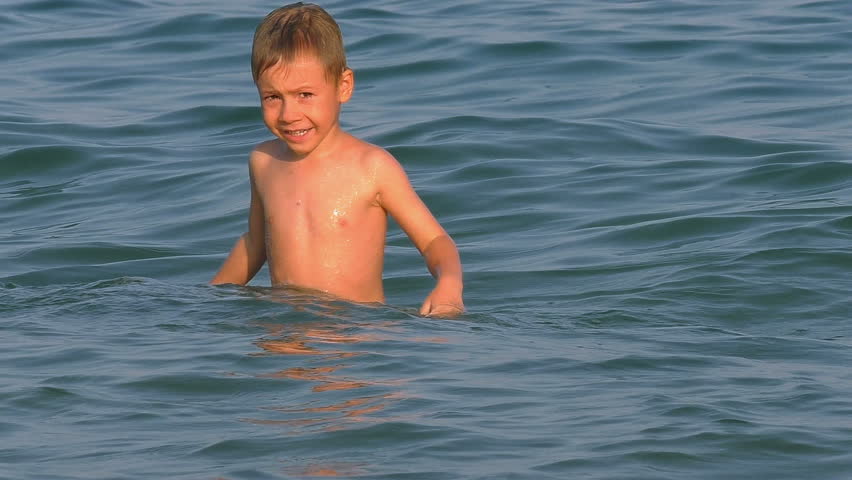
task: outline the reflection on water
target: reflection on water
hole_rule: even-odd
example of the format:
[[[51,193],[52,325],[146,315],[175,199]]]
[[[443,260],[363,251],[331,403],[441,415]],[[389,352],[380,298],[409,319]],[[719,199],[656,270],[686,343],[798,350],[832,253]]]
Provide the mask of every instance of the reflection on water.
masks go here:
[[[302,467],[285,469],[285,473],[289,475],[313,477],[328,477],[349,476],[364,475],[368,473],[364,466],[359,464],[338,462],[339,463],[321,464],[313,464]]]
[[[328,316],[309,323],[277,324],[262,324],[268,333],[254,343],[263,351],[254,355],[281,355],[302,357],[313,365],[302,364],[258,375],[265,378],[276,378],[312,382],[311,392],[318,394],[329,392],[353,391],[370,387],[385,389],[404,383],[401,379],[369,380],[347,376],[344,371],[352,365],[340,361],[371,353],[357,348],[363,343],[387,340],[388,336],[369,333],[359,333],[365,328],[389,327],[393,325],[387,322],[374,326],[341,322],[339,314],[332,320],[325,320]],[[398,391],[373,395],[364,395],[340,400],[338,395],[330,402],[322,395],[301,404],[266,407],[266,410],[284,414],[285,419],[245,419],[251,423],[271,425],[285,425],[293,427],[317,427],[327,431],[345,429],[350,423],[366,421],[368,416],[384,409],[389,399],[401,396]],[[331,306],[320,304],[312,308],[327,312]],[[330,362],[332,364],[314,365],[312,364]]]
[[[294,367],[263,376],[275,378],[288,378],[298,380],[302,380],[320,382],[320,384],[312,387],[312,391],[319,392],[333,390],[346,390],[363,387],[369,385],[365,382],[361,381],[353,381],[337,377],[328,374],[339,369],[343,366],[341,365],[326,367]]]
[[[251,292],[259,299],[282,304],[282,314],[271,321],[259,321],[254,323],[266,332],[253,343],[259,350],[248,355],[281,358],[281,368],[273,371],[254,373],[255,377],[310,384],[308,389],[294,388],[291,382],[283,388],[294,389],[292,394],[284,395],[288,403],[264,406],[256,418],[242,418],[247,423],[280,428],[285,435],[303,435],[318,432],[333,432],[402,419],[385,412],[392,404],[411,395],[403,391],[407,379],[386,377],[387,371],[363,373],[363,368],[368,367],[377,355],[388,356],[403,342],[430,343],[447,343],[445,338],[422,338],[406,336],[412,332],[397,321],[387,320],[387,315],[373,315],[372,310],[383,313],[394,307],[370,304],[355,304],[315,292],[288,288],[251,288]],[[287,474],[301,476],[345,476],[366,474],[367,465],[333,464],[311,459],[308,465],[288,458]],[[383,316],[384,320],[372,322],[369,318]],[[408,313],[402,312],[402,319],[409,318]]]
[[[346,462],[334,462],[332,463],[312,463],[302,466],[285,468],[283,473],[289,476],[308,477],[333,477],[366,475],[368,471],[363,464],[350,463]],[[214,480],[232,480],[224,477],[218,477]]]
[[[262,350],[251,355],[280,355],[288,357],[286,363],[291,364],[294,360],[299,363],[276,371],[258,374],[259,377],[304,381],[313,384],[309,390],[317,397],[295,404],[265,407],[265,412],[276,412],[286,418],[243,419],[247,422],[263,425],[282,425],[297,429],[289,433],[300,433],[303,428],[318,428],[324,431],[342,430],[355,423],[384,421],[371,416],[383,410],[392,399],[404,397],[398,390],[404,379],[389,379],[373,380],[353,377],[345,373],[354,358],[372,353],[361,348],[366,342],[380,342],[394,338],[388,333],[398,329],[397,322],[386,321],[371,323],[353,319],[352,309],[378,308],[372,305],[355,304],[301,290],[276,288],[259,290],[261,299],[285,304],[292,312],[311,315],[297,315],[300,321],[277,323],[257,323],[267,331],[254,344]],[[358,393],[370,387],[370,394]],[[385,392],[373,394],[377,389]]]
[[[329,319],[351,320],[350,311],[355,308],[384,308],[384,304],[376,303],[360,303],[352,302],[322,291],[304,287],[288,285],[281,285],[270,288],[262,287],[246,287],[259,299],[267,301],[285,304],[297,313],[306,313]]]

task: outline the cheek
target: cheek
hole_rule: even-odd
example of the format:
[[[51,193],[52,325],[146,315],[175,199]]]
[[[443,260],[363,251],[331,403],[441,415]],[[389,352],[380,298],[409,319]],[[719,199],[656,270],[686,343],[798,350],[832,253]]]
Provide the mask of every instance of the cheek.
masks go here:
[[[333,99],[325,99],[321,102],[318,102],[313,105],[313,112],[314,116],[325,118],[330,117],[334,115],[336,105]]]
[[[276,119],[277,115],[276,109],[267,106],[263,106],[262,109],[262,115],[263,119],[267,122],[272,121]]]

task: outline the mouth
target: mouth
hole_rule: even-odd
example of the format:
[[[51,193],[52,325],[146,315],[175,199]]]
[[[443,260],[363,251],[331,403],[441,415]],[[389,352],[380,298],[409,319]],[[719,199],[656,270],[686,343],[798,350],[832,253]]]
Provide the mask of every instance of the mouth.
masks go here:
[[[312,128],[309,128],[305,129],[297,129],[283,130],[283,133],[288,136],[295,137],[302,137],[306,135],[311,129]]]

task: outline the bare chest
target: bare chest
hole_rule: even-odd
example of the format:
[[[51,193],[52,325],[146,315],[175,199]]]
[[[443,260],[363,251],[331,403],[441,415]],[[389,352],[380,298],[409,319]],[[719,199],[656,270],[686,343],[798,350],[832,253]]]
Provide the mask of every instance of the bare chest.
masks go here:
[[[375,201],[376,192],[374,186],[356,172],[345,169],[305,173],[282,170],[270,172],[263,180],[256,182],[263,205],[267,227],[278,236],[306,238],[306,239],[339,235],[354,227],[363,227],[375,221],[380,210]]]

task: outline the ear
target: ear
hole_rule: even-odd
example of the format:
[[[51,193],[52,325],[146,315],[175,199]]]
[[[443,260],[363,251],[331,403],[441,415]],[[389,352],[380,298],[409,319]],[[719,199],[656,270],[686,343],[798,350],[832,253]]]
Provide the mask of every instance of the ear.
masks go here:
[[[342,73],[338,83],[338,97],[340,103],[346,103],[351,98],[354,88],[354,72],[350,69],[346,68]]]

